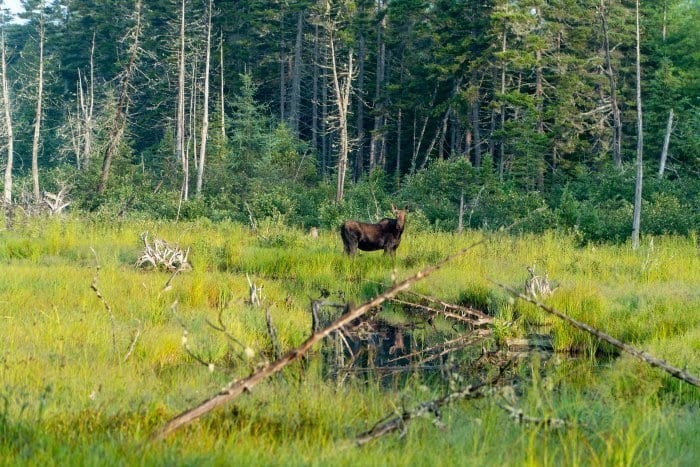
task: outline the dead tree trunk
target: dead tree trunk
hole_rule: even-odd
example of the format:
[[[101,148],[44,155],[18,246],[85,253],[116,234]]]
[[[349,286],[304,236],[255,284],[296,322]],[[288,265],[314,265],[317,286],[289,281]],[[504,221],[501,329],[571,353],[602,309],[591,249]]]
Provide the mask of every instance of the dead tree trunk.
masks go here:
[[[500,126],[501,134],[499,144],[498,170],[499,176],[499,180],[503,182],[505,163],[505,139],[503,135],[505,134],[505,113],[506,109],[505,104],[506,80],[506,66],[505,55],[507,48],[507,32],[504,24],[502,40],[502,52],[504,57],[501,69],[500,91],[501,95],[500,114]]]
[[[37,89],[36,115],[35,120],[32,150],[32,169],[33,191],[34,198],[37,203],[40,201],[41,194],[40,193],[38,167],[38,158],[40,139],[42,113],[43,93],[43,82],[44,60],[43,52],[44,50],[44,36],[45,32],[44,23],[44,10],[45,6],[43,0],[40,5],[41,9],[39,27],[39,61]]]
[[[297,137],[299,136],[300,118],[301,86],[302,62],[303,32],[303,26],[304,20],[302,11],[299,11],[297,21],[297,30],[292,71],[292,86],[290,100],[289,121],[293,134]]]
[[[319,67],[320,63],[319,44],[319,27],[317,23],[314,28],[313,64],[312,87],[312,98],[311,102],[312,110],[311,131],[312,135],[312,147],[319,153],[319,114],[318,110],[319,106]]]
[[[2,24],[2,28],[0,42],[0,64],[2,75],[2,96],[4,111],[5,123],[7,135],[7,163],[5,173],[3,196],[3,203],[8,206],[12,203],[12,185],[13,181],[12,177],[13,161],[13,148],[14,142],[11,110],[10,93],[9,85],[7,77],[7,67],[4,24]]]
[[[538,48],[536,51],[536,86],[535,93],[537,117],[536,128],[537,135],[544,135],[543,116],[543,102],[544,98],[543,91],[543,78],[542,55],[542,51]],[[537,179],[537,187],[540,192],[544,192],[544,160],[543,156],[539,156],[536,161]]]
[[[477,75],[477,70],[473,69],[472,76],[471,85],[474,89],[474,96],[471,105],[471,115],[472,131],[474,154],[474,167],[479,168],[481,165],[482,152],[481,143],[480,124],[479,105],[480,105],[478,84]]]
[[[377,54],[374,109],[375,114],[370,147],[370,171],[374,170],[376,165],[380,164],[380,155],[381,147],[384,137],[384,113],[383,104],[381,101],[381,96],[385,74],[385,62],[386,48],[383,33],[386,23],[386,18],[384,15],[384,0],[378,0],[377,7],[377,14],[380,18],[377,27]]]
[[[213,1],[209,0],[208,7],[208,15],[207,36],[205,60],[203,107],[202,114],[202,123],[198,170],[196,184],[196,195],[200,196],[202,191],[203,179],[205,165],[208,134],[209,118],[209,80],[210,66],[211,44],[212,16],[212,5]]]
[[[665,169],[670,139],[673,123],[674,110],[672,108],[670,111],[662,150],[658,175],[659,178],[663,178],[663,176]]]
[[[139,50],[139,42],[141,30],[141,0],[136,0],[134,15],[135,25],[127,34],[127,38],[131,38],[129,61],[126,68],[122,73],[120,96],[117,105],[115,117],[112,122],[107,147],[104,154],[101,178],[98,187],[98,194],[103,194],[105,191],[112,160],[121,142],[125,129],[128,111],[130,85],[130,81],[135,71],[137,58]]]
[[[183,178],[181,192],[181,197],[184,201],[188,199],[189,174],[189,162],[185,152],[185,59],[185,14],[186,0],[181,0],[180,26],[178,68],[178,92],[176,124],[175,158],[181,162],[183,170]]]
[[[402,108],[398,108],[397,121],[396,138],[397,136],[396,149],[395,174],[397,183],[399,183],[401,172],[401,156],[402,124]]]
[[[94,104],[94,62],[95,40],[95,33],[93,32],[90,56],[90,81],[86,85],[87,96],[83,98],[82,80],[79,75],[80,104],[83,123],[82,122],[83,145],[82,152],[83,168],[87,167],[92,149]],[[80,164],[78,161],[78,167],[80,170]]]
[[[605,59],[605,71],[610,87],[610,100],[613,119],[612,137],[613,155],[613,159],[615,166],[619,168],[622,164],[621,155],[622,125],[621,115],[618,102],[615,77],[612,69],[609,39],[606,17],[604,0],[601,0],[601,7],[600,11],[603,34]]]
[[[280,36],[281,36],[279,46],[280,47],[279,54],[279,93],[280,105],[279,109],[280,115],[280,121],[285,121],[286,117],[286,103],[287,99],[286,78],[286,64],[287,60],[286,45],[284,39],[284,5],[280,12],[279,26]]]
[[[643,176],[643,127],[642,112],[641,87],[640,39],[639,8],[639,0],[636,0],[635,4],[636,12],[636,94],[637,116],[637,144],[636,167],[636,177],[634,207],[632,234],[632,248],[635,249],[639,246],[641,209]]]
[[[336,52],[332,33],[330,33],[329,43],[330,47],[332,77],[338,116],[338,125],[340,144],[338,158],[337,177],[336,202],[342,201],[344,194],[344,190],[349,150],[348,123],[348,111],[351,92],[351,86],[353,74],[353,70],[352,49],[348,53],[348,59],[345,79],[341,84],[336,56]]]
[[[357,134],[357,147],[354,168],[354,178],[356,181],[362,176],[364,161],[365,139],[364,106],[365,108],[364,95],[365,67],[366,45],[364,34],[361,27],[359,33],[358,71],[357,100],[357,114],[356,118]]]
[[[226,139],[225,116],[225,105],[224,82],[224,71],[223,48],[223,33],[221,33],[220,38],[219,44],[220,58],[220,105],[221,121],[220,120],[221,127],[221,131],[222,143]]]

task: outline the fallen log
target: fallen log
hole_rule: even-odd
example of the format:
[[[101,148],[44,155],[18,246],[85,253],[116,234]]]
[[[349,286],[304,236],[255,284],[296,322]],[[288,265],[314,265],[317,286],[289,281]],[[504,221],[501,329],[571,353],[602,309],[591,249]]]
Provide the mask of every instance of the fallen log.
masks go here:
[[[489,279],[490,282],[506,290],[516,297],[528,302],[549,313],[567,322],[577,328],[589,333],[644,362],[654,367],[660,368],[674,377],[697,387],[700,387],[700,379],[686,371],[672,366],[664,361],[638,349],[586,324],[576,320],[553,308],[548,306],[529,296],[523,294],[512,288]]]

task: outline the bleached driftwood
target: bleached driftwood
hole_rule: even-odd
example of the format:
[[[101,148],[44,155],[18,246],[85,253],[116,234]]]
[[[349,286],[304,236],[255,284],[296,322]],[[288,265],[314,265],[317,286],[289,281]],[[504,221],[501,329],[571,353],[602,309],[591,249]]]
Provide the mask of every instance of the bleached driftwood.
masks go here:
[[[58,215],[62,214],[63,210],[71,204],[71,202],[66,200],[65,198],[69,190],[67,186],[62,186],[58,193],[55,194],[47,192],[44,193],[43,201],[48,208],[50,215]]]
[[[249,286],[249,296],[250,304],[254,306],[259,306],[261,302],[262,298],[262,290],[263,286],[261,285],[259,286],[253,282],[248,274],[246,276]]]
[[[542,297],[547,297],[553,294],[558,287],[559,286],[552,287],[546,272],[544,276],[535,275],[535,265],[526,268],[530,276],[525,282],[525,289],[527,294],[533,298]]]
[[[141,268],[153,267],[154,268],[162,268],[171,272],[192,270],[191,266],[188,262],[189,248],[183,251],[176,243],[171,243],[155,237],[152,243],[148,240],[148,231],[140,235],[144,245],[144,253],[136,260],[136,267]]]

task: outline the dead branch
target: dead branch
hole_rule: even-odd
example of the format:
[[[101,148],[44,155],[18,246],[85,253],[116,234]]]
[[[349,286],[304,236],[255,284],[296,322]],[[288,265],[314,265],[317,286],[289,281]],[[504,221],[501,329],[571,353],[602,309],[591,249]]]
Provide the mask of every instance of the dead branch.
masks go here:
[[[175,273],[185,270],[191,270],[191,266],[188,262],[189,248],[184,251],[176,244],[157,238],[154,239],[152,245],[148,239],[148,232],[141,233],[141,238],[144,244],[144,253],[137,260],[135,264],[137,268],[145,268],[149,266],[156,268],[161,268]]]
[[[394,298],[390,301],[403,305],[413,307],[427,311],[435,315],[439,315],[473,326],[479,326],[485,324],[493,324],[493,318],[489,316],[490,317],[474,320],[473,320],[464,316],[449,312],[445,310],[441,310],[424,305],[406,301]]]
[[[91,288],[104,305],[110,319],[112,331],[112,335],[113,351],[115,356],[117,353],[116,330],[115,318],[111,307],[101,293],[97,286],[98,277],[99,275],[100,267],[97,255],[94,249],[90,247],[95,259],[95,274],[91,284]]]
[[[445,341],[439,344],[388,360],[387,363],[392,363],[404,359],[411,360],[415,357],[420,357],[416,364],[421,365],[429,362],[449,353],[463,349],[469,346],[482,341],[492,335],[491,329],[480,329],[466,334],[460,335],[456,338]]]
[[[406,291],[407,294],[413,295],[424,300],[439,304],[446,309],[451,309],[460,312],[464,316],[469,315],[484,321],[485,322],[493,323],[493,317],[492,317],[480,310],[473,308],[449,303],[436,297],[422,294],[412,291]]]
[[[268,333],[274,352],[275,358],[280,359],[282,355],[281,348],[277,337],[277,333],[276,329],[273,324],[272,319],[269,308],[266,311],[266,321]]]
[[[246,277],[249,285],[249,296],[250,304],[254,306],[260,306],[262,298],[262,291],[263,285],[258,286],[251,280],[250,276],[246,273]]]
[[[558,287],[552,288],[547,274],[540,276],[535,274],[535,265],[526,268],[530,276],[525,282],[525,289],[527,294],[536,299],[538,296],[545,297],[552,295]]]
[[[499,373],[488,381],[482,382],[464,387],[437,399],[421,403],[416,407],[410,410],[406,410],[399,415],[392,417],[385,421],[379,423],[369,430],[358,435],[355,439],[355,445],[361,446],[381,437],[396,431],[400,429],[403,433],[407,424],[411,421],[417,418],[431,413],[435,415],[439,421],[440,414],[439,408],[457,401],[480,398],[485,394],[480,390],[489,386],[493,386],[498,383],[511,363],[509,362],[499,369]]]
[[[511,418],[518,422],[517,423],[525,425],[539,425],[551,428],[568,428],[571,424],[563,419],[551,417],[543,418],[534,417],[524,414],[522,410],[505,403],[496,403],[499,407],[509,413]]]
[[[183,330],[182,343],[183,348],[188,355],[194,360],[206,368],[211,372],[218,370],[230,374],[230,370],[222,367],[218,368],[215,364],[204,359],[194,352],[192,350],[189,344],[189,332],[186,325],[177,312],[178,301],[176,299],[171,306],[171,310],[173,314]]]
[[[244,206],[246,209],[248,213],[249,217],[250,228],[252,232],[256,232],[257,228],[254,217],[250,208],[250,207],[247,202],[244,202]]]
[[[55,194],[47,192],[44,193],[43,202],[48,206],[49,212],[51,216],[55,215],[62,214],[63,210],[71,204],[71,202],[64,199],[70,189],[66,186],[62,186],[59,192]]]
[[[654,367],[660,368],[672,376],[700,388],[700,378],[696,377],[685,370],[678,369],[661,360],[656,358],[649,354],[620,341],[611,336],[588,325],[578,321],[553,308],[546,305],[533,298],[523,294],[510,287],[491,280],[490,282],[506,290],[516,297],[528,302],[549,313],[567,322],[577,328],[587,332],[612,345],[642,361]]]
[[[135,346],[140,336],[141,331],[140,326],[140,321],[139,323],[139,327],[136,328],[136,331],[134,337],[130,346],[122,361],[122,363],[124,363],[129,359],[135,348]]]

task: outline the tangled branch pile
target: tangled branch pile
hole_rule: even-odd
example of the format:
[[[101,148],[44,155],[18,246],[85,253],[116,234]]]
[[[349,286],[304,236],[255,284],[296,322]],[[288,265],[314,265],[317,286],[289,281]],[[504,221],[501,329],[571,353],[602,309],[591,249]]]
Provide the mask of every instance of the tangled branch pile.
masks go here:
[[[150,267],[163,269],[170,272],[191,270],[192,268],[188,262],[189,248],[183,251],[176,243],[171,243],[159,238],[154,238],[152,244],[148,238],[148,232],[144,232],[140,236],[144,244],[144,253],[136,260],[136,268],[148,268]]]

